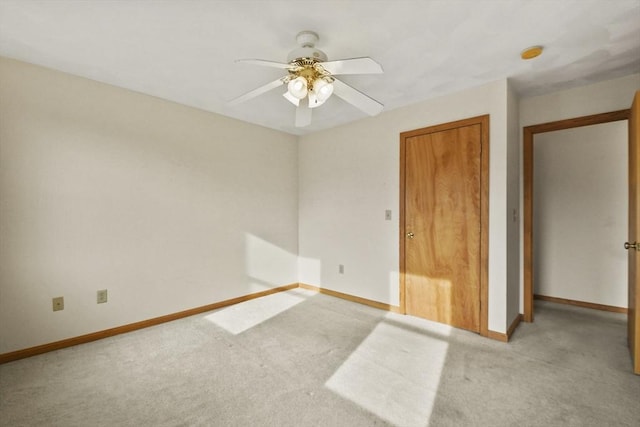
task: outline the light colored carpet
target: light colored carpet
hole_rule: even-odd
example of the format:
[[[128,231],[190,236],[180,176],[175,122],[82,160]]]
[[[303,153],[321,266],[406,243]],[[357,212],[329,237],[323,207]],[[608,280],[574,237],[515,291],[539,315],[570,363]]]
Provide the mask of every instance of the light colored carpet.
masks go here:
[[[541,302],[537,303],[535,324],[521,324],[509,345],[427,321],[377,310],[369,307],[298,289],[139,331],[2,365],[0,369],[0,426],[364,426],[387,425],[410,426],[640,426],[640,377],[632,375],[626,340],[626,320],[622,315]]]

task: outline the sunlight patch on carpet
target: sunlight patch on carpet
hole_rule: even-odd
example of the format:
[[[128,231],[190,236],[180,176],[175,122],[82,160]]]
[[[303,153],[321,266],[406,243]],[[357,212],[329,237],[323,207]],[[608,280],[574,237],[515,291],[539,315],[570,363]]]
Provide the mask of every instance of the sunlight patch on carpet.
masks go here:
[[[292,291],[282,292],[247,301],[218,310],[206,316],[205,319],[235,335],[239,334],[260,324],[288,310],[303,301],[308,297],[316,293],[297,289]]]
[[[447,338],[451,332],[451,327],[417,318],[390,313],[385,317],[325,384],[327,388],[393,424],[400,425],[427,426],[438,390],[442,370],[445,362],[448,348]]]

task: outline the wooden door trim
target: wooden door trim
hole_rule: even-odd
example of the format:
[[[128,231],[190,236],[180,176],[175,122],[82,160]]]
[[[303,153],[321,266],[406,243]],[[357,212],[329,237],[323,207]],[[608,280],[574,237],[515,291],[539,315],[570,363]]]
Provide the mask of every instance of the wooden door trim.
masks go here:
[[[406,236],[405,213],[405,205],[406,153],[405,140],[411,137],[427,133],[433,133],[479,124],[481,128],[481,165],[480,188],[480,212],[481,218],[480,247],[480,335],[489,336],[488,323],[488,283],[489,199],[489,115],[479,116],[404,132],[400,133],[400,196],[399,219],[399,246],[400,309],[401,313],[406,314],[406,309],[405,240]]]
[[[639,184],[640,166],[640,128],[640,90],[635,92],[629,116],[628,126],[629,138],[628,142],[629,152],[629,181],[628,190],[629,194],[627,242],[638,242],[640,230],[640,213],[638,212],[640,192]],[[628,291],[627,334],[629,347],[632,359],[633,371],[636,375],[640,375],[640,283],[638,279],[640,275],[638,257],[637,252],[629,248],[627,257],[628,267]]]
[[[533,280],[534,276],[533,267],[533,179],[534,158],[533,151],[534,138],[536,134],[617,121],[629,119],[630,109],[616,111],[556,121],[523,127],[523,257],[524,311],[522,319],[526,322],[533,322],[534,318],[533,302],[534,298]]]

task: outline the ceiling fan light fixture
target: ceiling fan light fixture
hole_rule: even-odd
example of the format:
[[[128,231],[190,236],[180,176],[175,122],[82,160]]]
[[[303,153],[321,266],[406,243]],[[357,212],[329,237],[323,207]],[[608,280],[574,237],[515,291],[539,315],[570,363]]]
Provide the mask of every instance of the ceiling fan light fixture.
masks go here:
[[[313,90],[318,100],[323,103],[332,95],[333,91],[333,84],[329,82],[322,78],[319,78],[314,81],[313,86]]]
[[[308,97],[308,107],[310,108],[314,108],[318,107],[324,103],[322,101],[321,103],[313,92],[309,92]]]
[[[301,76],[291,80],[288,84],[288,93],[299,100],[304,98],[308,94],[307,82],[305,78]]]
[[[296,106],[295,127],[301,127],[308,126],[311,122],[312,109],[323,105],[335,91],[336,96],[371,116],[379,114],[383,110],[383,105],[377,101],[338,79],[333,75],[348,74],[379,74],[383,72],[381,65],[369,57],[362,57],[328,61],[325,53],[315,47],[319,35],[311,31],[304,31],[299,33],[296,39],[300,47],[290,52],[286,63],[257,59],[246,59],[237,61],[287,70],[288,74],[272,82],[259,87],[231,101],[230,106],[246,101],[280,86],[288,85],[283,97]]]

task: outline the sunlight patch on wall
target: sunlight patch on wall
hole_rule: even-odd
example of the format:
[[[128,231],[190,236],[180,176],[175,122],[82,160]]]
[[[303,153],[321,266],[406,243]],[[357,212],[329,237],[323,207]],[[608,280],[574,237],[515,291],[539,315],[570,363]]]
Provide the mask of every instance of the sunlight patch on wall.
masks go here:
[[[256,326],[282,313],[300,303],[310,296],[315,295],[314,292],[298,289],[285,292],[281,292],[263,297],[247,301],[218,310],[206,316],[205,319],[235,335],[239,334]]]
[[[300,275],[300,282],[310,284],[317,286],[322,286],[322,265],[319,259],[303,257],[304,256],[298,256],[298,267]]]
[[[349,357],[327,382],[325,386],[339,395],[355,403],[378,416],[396,425],[427,426],[438,390],[441,374],[446,358],[448,347],[447,337],[451,334],[451,327],[417,318],[388,313],[384,319]]]
[[[250,233],[245,233],[246,267],[246,272],[249,277],[259,280],[264,285],[281,286],[297,282],[297,256],[284,249]]]

